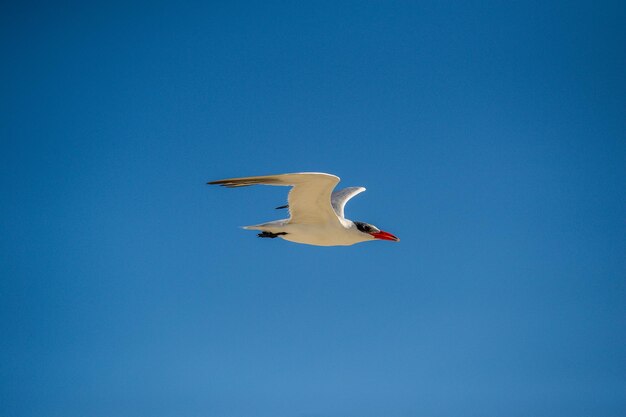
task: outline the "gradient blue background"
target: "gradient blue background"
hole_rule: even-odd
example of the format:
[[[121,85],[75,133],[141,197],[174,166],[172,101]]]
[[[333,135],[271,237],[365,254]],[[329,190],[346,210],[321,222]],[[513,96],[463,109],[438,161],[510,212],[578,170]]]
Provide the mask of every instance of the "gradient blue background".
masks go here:
[[[190,3],[109,3],[74,2],[2,4],[0,26],[1,51],[0,166],[2,191],[0,227],[1,415],[6,416],[295,416],[306,417],[451,416],[624,416],[626,412],[626,10],[623,2],[432,2]],[[401,243],[375,242],[350,247],[320,248],[258,238],[236,227],[279,218],[287,188],[255,187],[234,190],[205,186],[209,179],[296,171],[322,171],[339,175],[344,186],[366,186],[369,190],[349,203],[346,216],[374,224],[401,237]]]

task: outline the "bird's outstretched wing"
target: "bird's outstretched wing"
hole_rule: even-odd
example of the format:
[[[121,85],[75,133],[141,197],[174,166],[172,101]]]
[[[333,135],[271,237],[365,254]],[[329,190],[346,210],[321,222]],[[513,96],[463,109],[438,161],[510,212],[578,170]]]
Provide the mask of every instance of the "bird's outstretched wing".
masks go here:
[[[367,189],[363,187],[348,187],[343,189],[333,192],[331,198],[331,203],[337,215],[341,218],[345,218],[344,213],[344,208],[347,202],[353,197],[360,193],[365,191]]]
[[[301,223],[315,223],[338,222],[339,220],[331,202],[332,191],[340,179],[336,176],[324,173],[293,173],[288,174],[235,178],[213,181],[208,183],[232,188],[259,184],[281,186],[293,186],[287,199],[290,213],[290,221]]]

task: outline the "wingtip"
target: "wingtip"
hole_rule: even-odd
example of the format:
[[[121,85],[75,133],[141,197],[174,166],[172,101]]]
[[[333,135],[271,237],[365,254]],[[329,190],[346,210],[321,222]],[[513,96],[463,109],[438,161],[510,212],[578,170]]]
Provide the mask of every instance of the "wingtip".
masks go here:
[[[229,180],[218,180],[216,181],[210,181],[205,184],[210,185],[218,185],[222,187],[233,188],[240,186],[244,186],[248,184],[236,184]]]

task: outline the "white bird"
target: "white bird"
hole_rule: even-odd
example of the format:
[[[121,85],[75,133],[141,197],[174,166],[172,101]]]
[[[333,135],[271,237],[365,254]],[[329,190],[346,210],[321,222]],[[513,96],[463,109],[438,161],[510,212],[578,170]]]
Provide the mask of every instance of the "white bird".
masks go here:
[[[288,205],[277,208],[289,208],[289,218],[256,225],[245,226],[244,229],[262,231],[258,236],[264,238],[274,238],[279,237],[285,240],[298,243],[321,246],[347,246],[366,241],[381,240],[400,241],[397,237],[370,224],[349,220],[344,217],[344,208],[348,200],[367,189],[363,187],[350,187],[337,191],[332,191],[341,179],[334,175],[323,173],[308,172],[263,176],[235,178],[213,181],[208,183],[231,188],[261,184],[279,186],[292,186],[288,196]]]

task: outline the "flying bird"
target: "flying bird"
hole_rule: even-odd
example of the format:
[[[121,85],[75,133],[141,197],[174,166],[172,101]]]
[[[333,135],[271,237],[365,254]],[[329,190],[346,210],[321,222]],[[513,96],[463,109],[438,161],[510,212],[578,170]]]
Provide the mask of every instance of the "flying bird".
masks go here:
[[[278,186],[292,186],[288,198],[288,205],[279,207],[289,209],[290,218],[256,225],[244,226],[244,229],[261,231],[258,236],[264,238],[278,238],[297,243],[321,246],[347,246],[362,242],[378,240],[400,241],[393,234],[380,230],[374,225],[363,222],[349,220],[344,217],[344,207],[351,198],[366,190],[364,187],[349,187],[336,191],[332,191],[341,179],[337,176],[325,173],[309,172],[262,176],[234,178],[208,182],[208,184],[233,188],[260,184]]]

